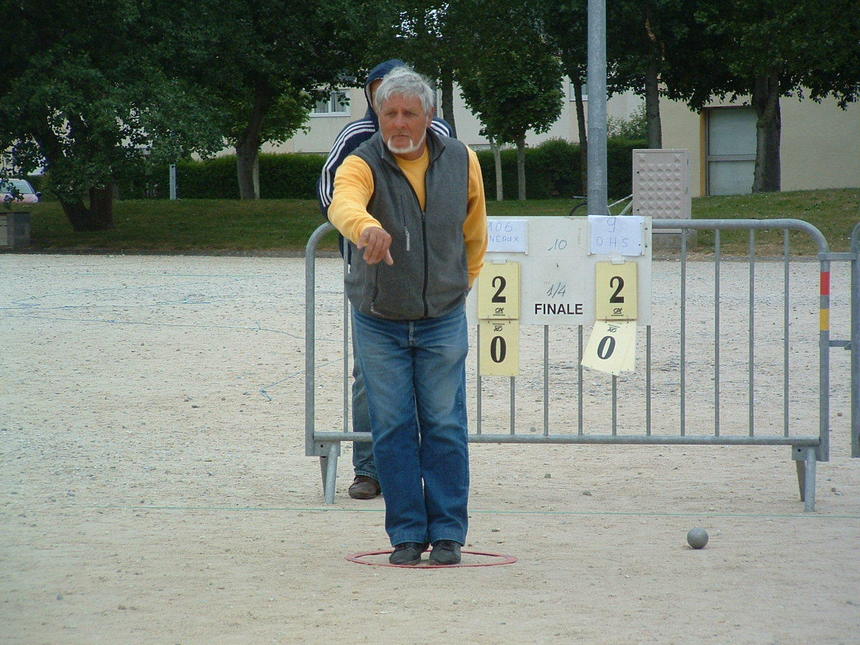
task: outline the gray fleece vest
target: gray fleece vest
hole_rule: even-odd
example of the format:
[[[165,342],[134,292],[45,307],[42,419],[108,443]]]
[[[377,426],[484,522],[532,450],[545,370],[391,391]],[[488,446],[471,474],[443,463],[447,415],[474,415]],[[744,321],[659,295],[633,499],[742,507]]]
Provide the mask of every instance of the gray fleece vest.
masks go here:
[[[430,161],[425,177],[426,194],[425,209],[421,209],[417,196],[378,132],[353,152],[368,164],[373,174],[374,192],[367,209],[392,237],[391,253],[394,263],[391,267],[383,262],[370,266],[363,261],[362,252],[354,249],[351,270],[346,279],[347,294],[353,307],[365,314],[395,320],[413,320],[443,316],[464,302],[468,287],[468,270],[463,228],[467,213],[468,200],[469,168],[467,148],[460,141],[427,132]]]

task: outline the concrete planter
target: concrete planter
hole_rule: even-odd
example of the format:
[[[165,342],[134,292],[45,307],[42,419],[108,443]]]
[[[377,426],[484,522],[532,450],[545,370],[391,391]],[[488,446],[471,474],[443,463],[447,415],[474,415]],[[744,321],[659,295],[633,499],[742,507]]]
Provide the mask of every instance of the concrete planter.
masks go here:
[[[30,243],[31,223],[31,214],[28,212],[14,212],[10,211],[6,212],[0,210],[0,249],[19,249],[27,247]]]

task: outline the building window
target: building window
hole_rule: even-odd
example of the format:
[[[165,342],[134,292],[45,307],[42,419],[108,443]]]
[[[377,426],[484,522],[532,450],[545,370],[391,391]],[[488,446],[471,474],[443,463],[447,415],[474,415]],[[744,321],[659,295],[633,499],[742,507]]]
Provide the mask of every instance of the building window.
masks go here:
[[[311,116],[350,116],[349,103],[349,98],[346,91],[339,90],[331,91],[329,98],[317,101]]]

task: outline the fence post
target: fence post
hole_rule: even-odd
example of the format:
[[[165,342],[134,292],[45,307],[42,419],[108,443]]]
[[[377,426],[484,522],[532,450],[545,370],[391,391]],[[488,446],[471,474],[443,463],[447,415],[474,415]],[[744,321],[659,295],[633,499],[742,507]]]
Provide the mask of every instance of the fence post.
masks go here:
[[[851,457],[860,459],[860,345],[860,303],[860,222],[853,229],[851,239],[851,306],[850,319],[851,331],[849,348],[851,353]]]

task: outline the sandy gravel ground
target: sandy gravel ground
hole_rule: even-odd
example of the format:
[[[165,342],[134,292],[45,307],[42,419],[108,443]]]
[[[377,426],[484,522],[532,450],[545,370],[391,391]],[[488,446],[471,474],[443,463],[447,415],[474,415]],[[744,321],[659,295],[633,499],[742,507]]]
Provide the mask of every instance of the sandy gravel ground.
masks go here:
[[[849,459],[849,351],[831,350],[831,461],[818,464],[816,513],[804,513],[788,447],[592,446],[473,445],[470,551],[514,556],[515,564],[414,571],[348,562],[350,554],[384,550],[383,502],[348,499],[350,445],[343,446],[335,505],[323,504],[318,459],[304,455],[304,260],[297,258],[1,255],[0,260],[0,642],[7,644],[339,643],[446,644],[568,643],[845,644],[860,642],[860,460]],[[654,261],[654,432],[678,420],[678,262]],[[794,263],[792,283],[809,288],[792,303],[792,420],[817,433],[817,264]],[[746,417],[747,385],[742,363],[747,324],[731,311],[746,312],[748,265],[726,262],[722,269],[724,352],[722,428],[728,434]],[[713,416],[708,331],[714,324],[706,290],[708,262],[689,265],[687,432],[699,432]],[[318,414],[327,423],[340,424],[340,271],[337,259],[319,262]],[[782,415],[780,320],[764,316],[757,327],[757,423],[764,427]],[[568,351],[576,340],[560,332],[553,340],[551,422],[554,427],[575,421],[576,360]],[[541,384],[534,373],[541,333],[526,329],[517,432],[542,432]],[[619,433],[642,431],[641,369],[620,381]],[[606,377],[587,371],[583,390],[596,409],[584,413],[588,426],[607,432]],[[847,265],[834,265],[833,338],[848,334]],[[505,427],[507,384],[488,383],[483,430]],[[783,273],[779,264],[756,267],[757,298],[766,304]],[[708,529],[711,542],[701,551],[688,548],[684,535],[694,525]],[[488,563],[492,558],[467,554],[464,563]]]

